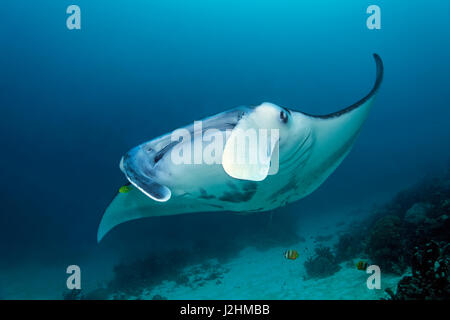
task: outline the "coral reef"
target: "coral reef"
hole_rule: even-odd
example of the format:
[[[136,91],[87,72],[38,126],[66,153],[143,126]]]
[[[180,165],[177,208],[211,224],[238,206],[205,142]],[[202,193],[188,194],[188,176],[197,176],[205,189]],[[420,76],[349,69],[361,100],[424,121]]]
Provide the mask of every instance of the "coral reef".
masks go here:
[[[382,272],[402,274],[411,267],[413,274],[402,278],[395,293],[389,289],[385,291],[394,299],[448,299],[448,257],[450,234],[450,169],[438,178],[427,178],[414,186],[397,194],[393,199],[386,204],[373,210],[369,216],[355,226],[348,227],[345,233],[341,234],[335,247],[337,261],[341,262],[366,255],[372,264],[380,265]]]
[[[320,278],[327,277],[331,275],[340,270],[340,267],[337,263],[336,258],[329,247],[320,246],[315,248],[315,255],[310,257],[306,260],[304,264],[307,274],[309,278]]]
[[[63,299],[66,300],[83,300],[84,298],[84,296],[81,289],[73,289],[71,290],[67,289],[67,290],[63,292]]]
[[[421,247],[416,247],[412,261],[412,276],[406,276],[402,278],[398,284],[396,295],[390,289],[387,292],[393,300],[446,300],[450,299],[450,281],[449,277],[450,259],[450,245],[443,242],[439,243],[432,241]]]
[[[112,292],[108,289],[106,288],[100,287],[96,289],[87,293],[82,293],[84,292],[80,289],[65,290],[63,293],[63,299],[66,300],[107,300],[109,299]]]
[[[427,215],[433,208],[432,204],[420,202],[419,203],[415,203],[411,208],[406,211],[404,219],[405,221],[412,224],[417,225],[424,222],[427,218]]]
[[[94,290],[89,292],[85,295],[83,296],[83,300],[108,300],[111,293],[107,288],[98,288]]]
[[[108,289],[112,291],[120,291],[132,295],[139,295],[144,287],[150,287],[164,280],[177,278],[183,267],[184,267],[190,262],[189,253],[179,250],[174,250],[167,254],[152,254],[144,259],[140,259],[128,264],[120,264],[114,267],[114,278],[108,285]]]
[[[318,242],[325,242],[330,241],[333,237],[333,235],[318,235],[320,236],[316,236],[315,239]]]
[[[372,262],[380,266],[381,269],[386,272],[391,272],[400,274],[406,269],[406,262],[404,256],[403,236],[403,231],[400,218],[396,216],[388,215],[377,220],[369,236],[367,244],[366,250]]]
[[[91,293],[86,298],[93,297],[100,295],[104,296],[108,294],[114,299],[126,299],[130,297],[135,297],[139,298],[145,290],[148,290],[164,281],[173,281],[180,286],[187,286],[193,288],[202,286],[208,281],[220,282],[224,275],[228,270],[222,266],[218,260],[211,260],[205,261],[204,257],[195,255],[195,251],[191,252],[187,252],[173,251],[171,255],[153,254],[144,259],[137,260],[128,264],[119,264],[114,269],[114,277],[107,286],[108,287],[100,291],[98,289]],[[194,260],[202,263],[192,264]]]
[[[337,262],[347,261],[357,256],[361,256],[364,249],[364,235],[362,232],[358,233],[352,233],[348,232],[343,234],[339,237],[338,241],[335,245],[336,258]]]

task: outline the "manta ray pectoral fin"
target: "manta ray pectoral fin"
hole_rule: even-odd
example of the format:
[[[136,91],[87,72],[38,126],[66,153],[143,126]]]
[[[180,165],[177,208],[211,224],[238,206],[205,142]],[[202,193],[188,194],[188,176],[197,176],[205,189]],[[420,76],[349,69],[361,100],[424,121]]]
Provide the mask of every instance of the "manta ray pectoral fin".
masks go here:
[[[127,185],[126,188],[121,187],[118,192],[105,210],[98,228],[97,237],[97,241],[100,242],[110,230],[123,223],[134,220],[143,218],[179,214],[185,212],[193,212],[216,211],[224,209],[220,206],[215,207],[199,202],[197,198],[187,198],[181,197],[172,199],[168,202],[153,201],[148,196],[132,185]]]
[[[376,70],[376,81],[370,93],[352,105],[339,111],[326,115],[316,116],[290,110],[267,103],[251,108],[237,108],[206,119],[203,124],[203,129],[218,129],[222,131],[232,130],[222,154],[222,168],[232,178],[254,181],[262,181],[269,175],[276,174],[278,170],[278,155],[282,151],[280,170],[284,170],[277,184],[276,196],[292,191],[282,200],[284,204],[305,196],[317,189],[336,168],[349,152],[373,104],[383,77],[383,65],[379,56],[375,54]],[[202,190],[196,181],[197,175],[189,175],[183,186],[184,193],[180,193],[174,177],[184,177],[183,166],[176,176],[164,173],[165,156],[173,146],[170,135],[166,135],[132,149],[123,157],[120,167],[133,187],[122,188],[107,208],[100,223],[97,237],[99,242],[109,230],[124,222],[140,218],[180,214],[189,212],[234,211],[235,207],[227,204],[241,202],[249,205],[244,212],[257,212],[272,208],[267,206],[262,196],[254,198],[257,188],[257,182],[241,182],[242,190],[232,183],[227,185],[222,190],[221,183],[224,175],[219,166],[211,166],[207,170],[195,172],[208,172],[208,176],[218,177],[219,181],[207,178],[199,183],[206,183],[217,192],[209,194]],[[280,131],[283,139],[272,139],[272,130]],[[169,202],[171,191],[165,184],[174,187],[174,197]],[[258,135],[265,130],[270,131],[270,138]],[[256,134],[256,145],[246,141],[252,138],[252,134]],[[194,132],[194,126],[188,126],[188,132]],[[266,179],[267,185],[276,180]],[[256,162],[251,157],[257,154]],[[284,184],[284,178],[291,176]]]
[[[308,170],[314,173],[315,181],[311,190],[315,190],[337,167],[343,160],[350,151],[374,103],[375,99],[383,78],[383,64],[381,59],[376,53],[374,56],[376,67],[376,77],[374,85],[368,94],[355,103],[339,111],[324,115],[311,115],[303,113],[296,115],[306,126],[312,128],[314,139],[314,143],[312,147],[308,162]]]
[[[338,118],[350,114],[354,111],[360,109],[368,109],[364,108],[371,105],[375,96],[379,89],[383,79],[384,69],[382,60],[378,54],[374,53],[373,55],[376,65],[376,77],[375,82],[370,92],[364,97],[355,103],[351,105],[336,112],[324,115],[313,115],[302,112],[303,114],[319,119],[331,119]]]
[[[122,187],[108,206],[104,213],[99,226],[97,234],[97,241],[100,242],[103,237],[112,229],[119,224],[132,220],[150,216],[157,216],[162,214],[160,208],[164,205],[160,202],[157,202],[150,199],[138,189],[132,186],[128,185],[125,192],[122,191]]]

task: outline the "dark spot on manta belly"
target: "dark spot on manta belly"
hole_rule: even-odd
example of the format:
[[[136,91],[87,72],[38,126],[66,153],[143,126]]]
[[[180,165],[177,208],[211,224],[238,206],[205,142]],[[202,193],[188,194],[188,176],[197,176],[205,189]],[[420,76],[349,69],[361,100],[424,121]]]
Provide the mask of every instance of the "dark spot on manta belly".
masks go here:
[[[296,176],[292,176],[288,183],[273,194],[272,193],[271,199],[275,200],[279,197],[291,191],[295,191],[297,188],[298,187],[297,182],[297,178]]]
[[[266,208],[262,207],[259,208],[250,210],[247,210],[247,212],[253,212],[251,213],[256,212],[261,212],[266,210]]]
[[[241,191],[237,186],[232,183],[228,183],[229,188],[232,190],[224,192],[222,196],[219,197],[219,200],[227,202],[239,203],[240,202],[246,202],[252,199],[252,198],[255,194],[257,190],[257,184],[254,182],[244,182],[243,186]]]
[[[198,196],[200,199],[204,199],[209,200],[207,199],[212,199],[216,198],[215,196],[207,193],[205,189],[201,188],[199,188],[200,195]]]
[[[212,207],[223,209],[224,209],[224,207],[220,205],[216,204],[213,204],[209,203],[208,205]]]

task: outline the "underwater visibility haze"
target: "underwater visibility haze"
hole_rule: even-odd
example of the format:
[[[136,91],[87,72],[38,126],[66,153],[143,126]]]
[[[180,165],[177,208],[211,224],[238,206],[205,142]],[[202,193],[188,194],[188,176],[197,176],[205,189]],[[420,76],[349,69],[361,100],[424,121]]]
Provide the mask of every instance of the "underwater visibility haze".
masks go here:
[[[0,299],[393,299],[449,299],[450,163],[449,101],[450,45],[449,3],[445,1],[239,1],[176,1],[43,1],[3,1],[0,13],[0,108],[2,207],[0,215]],[[225,140],[213,154],[222,163],[174,165],[171,154],[192,140],[172,141],[173,129],[184,128],[195,137],[195,121],[203,120],[201,133]],[[277,129],[277,143],[270,142],[260,155],[264,161],[253,164],[235,164],[237,129]],[[69,265],[81,270],[80,287],[68,287]],[[371,286],[366,282],[374,265],[381,271],[381,283]],[[378,9],[378,20],[370,20]]]

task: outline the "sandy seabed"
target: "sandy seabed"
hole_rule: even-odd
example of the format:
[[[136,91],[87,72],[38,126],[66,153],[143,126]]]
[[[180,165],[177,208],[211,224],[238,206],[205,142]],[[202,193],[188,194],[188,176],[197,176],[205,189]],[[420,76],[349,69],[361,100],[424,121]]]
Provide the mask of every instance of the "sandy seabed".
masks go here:
[[[354,264],[350,262],[341,263],[341,270],[331,276],[320,279],[306,279],[306,272],[301,258],[294,261],[285,260],[282,253],[285,248],[274,248],[264,252],[248,248],[242,251],[239,257],[223,265],[226,270],[219,281],[215,280],[203,281],[193,285],[179,285],[172,281],[167,281],[144,292],[140,299],[152,299],[156,294],[171,299],[272,299],[356,299],[369,300],[386,298],[385,287],[394,289],[401,276],[389,275],[381,275],[381,289],[371,290],[367,288],[366,282],[369,275],[362,271],[357,270]]]
[[[326,278],[308,279],[304,265],[305,260],[314,254],[314,248],[320,245],[333,247],[345,225],[336,228],[336,221],[329,220],[327,226],[321,221],[303,226],[299,233],[304,237],[304,241],[285,247],[273,247],[264,251],[249,247],[245,248],[235,257],[222,264],[215,260],[209,261],[215,276],[210,278],[203,272],[202,265],[187,266],[183,273],[191,276],[183,285],[173,280],[165,280],[160,284],[144,290],[140,296],[121,295],[120,298],[137,299],[152,299],[156,296],[172,299],[229,299],[233,300],[244,299],[285,299],[289,300],[300,299],[347,299],[376,300],[388,297],[384,290],[389,287],[395,292],[397,284],[403,275],[381,274],[381,289],[368,289],[366,282],[370,275],[363,271],[357,270],[355,264],[359,260],[356,256],[353,260],[340,263],[341,270]],[[65,288],[66,275],[64,271],[65,265],[51,267],[26,265],[7,274],[0,274],[2,299],[61,299]],[[96,288],[97,278],[94,274],[106,276],[104,271],[111,268],[114,259],[101,259],[101,264],[91,257],[84,265],[86,271],[84,279],[91,273],[89,284],[84,280],[84,293]],[[296,249],[300,255],[296,260],[287,260],[283,253],[288,249]],[[316,236],[333,235],[328,241],[318,243]],[[111,270],[106,278],[101,279],[106,282],[112,275]],[[111,294],[110,299],[118,297]],[[194,269],[201,270],[195,273]]]
[[[325,246],[334,246],[340,228],[335,227],[335,221],[329,221],[331,227],[325,227],[321,225],[312,225],[307,228],[308,232],[305,236],[305,240],[289,247],[276,247],[263,251],[252,248],[244,248],[239,255],[226,263],[220,264],[221,269],[225,270],[219,279],[207,280],[191,281],[186,285],[180,285],[173,281],[165,281],[159,285],[145,291],[139,299],[151,299],[156,295],[171,299],[290,299],[329,299],[334,300],[338,299],[375,300],[388,297],[384,290],[389,287],[395,292],[398,281],[405,275],[381,274],[381,289],[367,289],[367,279],[371,275],[357,269],[355,265],[359,259],[355,257],[353,260],[342,262],[339,271],[329,277],[317,279],[308,278],[304,265],[305,260],[313,254],[314,250],[319,244],[314,240],[316,236],[324,234],[324,230],[334,235],[330,240],[320,243]],[[296,249],[301,256],[295,260],[286,260],[283,254],[288,249]],[[217,260],[210,264],[218,264]]]

